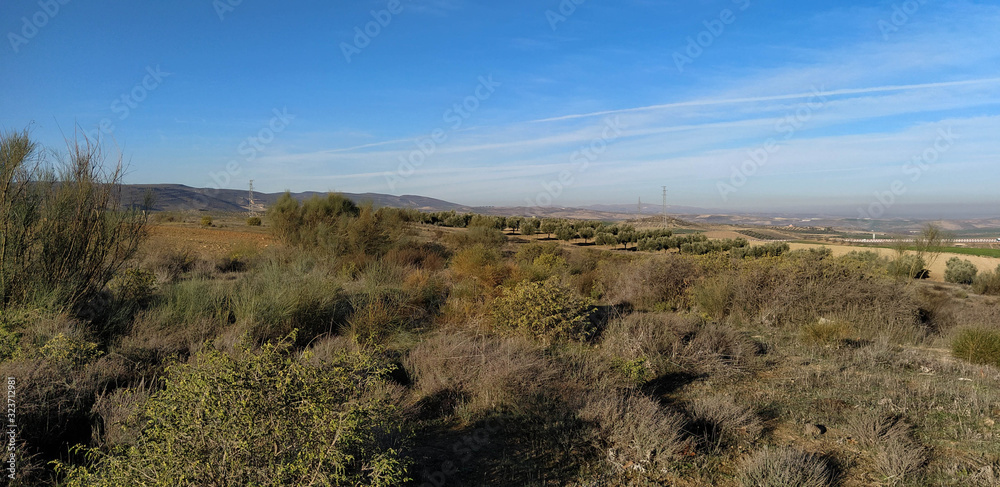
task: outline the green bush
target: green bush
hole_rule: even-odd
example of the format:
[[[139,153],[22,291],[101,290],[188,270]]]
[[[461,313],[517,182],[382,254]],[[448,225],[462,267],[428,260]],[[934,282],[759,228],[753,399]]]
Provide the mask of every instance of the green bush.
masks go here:
[[[109,168],[104,166],[104,157],[99,147],[87,140],[71,142],[66,160],[55,164],[47,162],[25,132],[0,134],[0,312],[12,305],[22,305],[79,311],[79,307],[97,296],[134,254],[145,237],[146,217],[139,203],[123,211],[120,184],[123,174],[121,161]]]
[[[595,330],[590,320],[592,305],[590,301],[580,297],[553,279],[543,282],[520,282],[515,287],[507,289],[494,301],[494,318],[499,329],[513,331],[547,341],[560,338],[585,339],[589,338]]]
[[[70,466],[57,463],[57,470],[65,475],[65,486],[171,485],[359,485],[392,486],[407,482],[408,461],[400,452],[405,443],[396,407],[390,402],[382,378],[391,371],[365,353],[342,351],[317,367],[289,352],[288,343],[263,346],[258,352],[245,345],[234,357],[214,350],[203,351],[188,363],[169,367],[163,380],[164,388],[152,395],[129,424],[138,430],[135,444],[119,446],[107,452],[81,447],[89,461],[88,465]]]
[[[262,224],[262,219],[259,217],[249,217],[247,220],[247,225],[250,226],[261,226]]]
[[[978,271],[975,265],[970,260],[963,260],[957,257],[952,257],[946,264],[945,280],[948,282],[964,284],[972,284]]]
[[[1000,295],[1000,266],[998,266],[996,270],[991,272],[985,272],[978,275],[974,278],[972,285],[973,291],[979,294]]]
[[[1000,330],[979,328],[972,328],[961,331],[952,341],[952,352],[955,357],[977,364],[986,364],[1000,367]]]
[[[888,267],[888,271],[889,275],[899,278],[920,279],[926,278],[928,274],[926,267],[926,262],[923,258],[916,255],[902,255],[889,262]]]
[[[210,216],[203,216],[200,221],[200,225],[203,227],[210,227],[212,226],[214,221],[212,217]]]

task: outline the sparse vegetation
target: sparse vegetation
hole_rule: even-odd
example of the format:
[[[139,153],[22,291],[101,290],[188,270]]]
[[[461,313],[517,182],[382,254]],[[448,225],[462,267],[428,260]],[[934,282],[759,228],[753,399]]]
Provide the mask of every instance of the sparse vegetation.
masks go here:
[[[710,240],[702,233],[560,219],[518,218],[364,207],[335,194],[300,202],[287,195],[267,211],[267,233],[241,225],[246,215],[216,215],[218,228],[200,230],[197,213],[164,222],[143,245],[143,233],[125,233],[141,251],[117,253],[106,275],[73,292],[36,293],[57,288],[42,272],[12,273],[15,260],[4,261],[7,291],[0,320],[0,376],[19,378],[19,485],[871,485],[990,485],[1000,464],[993,439],[1000,395],[998,318],[992,284],[1000,270],[976,275],[971,293],[950,285],[912,280],[919,260],[891,261],[869,251],[835,257],[828,247],[795,252],[781,241],[753,247],[744,240]],[[163,227],[209,235],[248,235],[260,245],[211,248],[181,245],[162,236]],[[64,242],[57,232],[42,232],[35,245]],[[11,195],[7,209],[30,204]],[[142,215],[111,212],[112,222],[122,218]],[[5,229],[19,224],[8,210]]]

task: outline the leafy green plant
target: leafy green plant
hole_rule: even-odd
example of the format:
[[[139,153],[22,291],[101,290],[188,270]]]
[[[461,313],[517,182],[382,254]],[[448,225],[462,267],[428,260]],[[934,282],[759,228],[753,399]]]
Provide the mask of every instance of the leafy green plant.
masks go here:
[[[953,257],[947,261],[946,265],[945,280],[948,282],[964,284],[972,284],[978,272],[977,268],[970,260],[963,260],[957,257]]]
[[[153,394],[130,423],[139,431],[135,443],[105,452],[80,446],[90,463],[74,466],[56,463],[68,486],[166,485],[357,485],[392,486],[406,482],[408,461],[401,453],[404,442],[396,409],[384,391],[382,379],[390,370],[365,353],[343,351],[317,367],[289,352],[290,339],[277,345],[268,344],[256,351],[245,345],[233,356],[212,349],[200,353],[189,363],[169,367],[163,380],[163,389]]]
[[[203,216],[200,220],[200,225],[203,227],[209,227],[213,226],[213,222],[214,222],[213,218],[210,216]]]
[[[516,332],[545,340],[565,338],[576,339],[587,339],[593,334],[594,328],[590,320],[592,309],[591,301],[581,297],[554,279],[543,282],[520,282],[512,288],[507,289],[494,301],[494,316],[497,327],[502,330]]]

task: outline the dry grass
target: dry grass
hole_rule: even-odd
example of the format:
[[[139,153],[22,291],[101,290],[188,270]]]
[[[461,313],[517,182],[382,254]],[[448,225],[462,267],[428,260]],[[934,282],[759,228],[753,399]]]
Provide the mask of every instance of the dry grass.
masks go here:
[[[746,461],[739,476],[740,483],[747,487],[785,487],[789,486],[810,487],[824,487],[833,485],[833,473],[825,460],[815,455],[803,452],[793,448],[780,448],[774,449],[765,447],[749,457]]]

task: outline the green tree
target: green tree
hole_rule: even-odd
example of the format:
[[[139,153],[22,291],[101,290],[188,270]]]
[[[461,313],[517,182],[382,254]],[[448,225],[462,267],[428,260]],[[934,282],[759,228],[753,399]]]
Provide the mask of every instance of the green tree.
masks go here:
[[[618,244],[618,241],[616,236],[610,233],[601,232],[596,234],[595,239],[595,243],[602,246],[607,245],[614,246]]]
[[[588,226],[580,229],[579,233],[581,238],[583,238],[585,243],[587,243],[587,241],[595,236],[595,232],[594,228]]]
[[[554,233],[557,227],[556,222],[551,220],[544,220],[541,224],[539,228],[541,233],[546,234],[546,239],[550,239],[553,232]]]
[[[556,236],[559,240],[567,241],[571,241],[572,239],[576,238],[577,234],[576,230],[569,225],[565,224],[558,227],[555,232]]]

